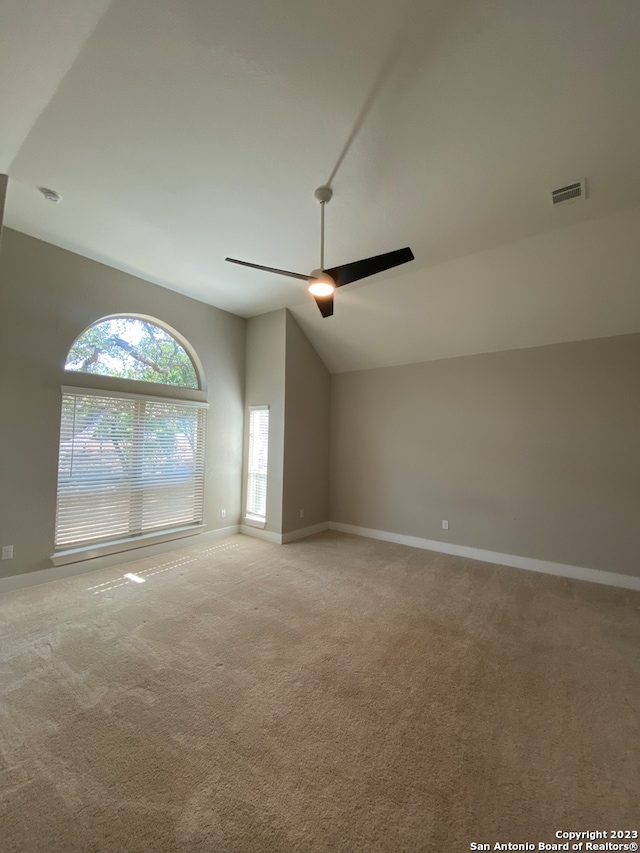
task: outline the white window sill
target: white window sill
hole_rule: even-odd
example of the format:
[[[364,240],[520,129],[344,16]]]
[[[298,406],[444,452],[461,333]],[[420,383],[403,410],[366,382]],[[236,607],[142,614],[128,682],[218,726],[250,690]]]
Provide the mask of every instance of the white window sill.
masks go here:
[[[95,544],[55,552],[50,558],[55,566],[65,565],[138,548],[199,534],[204,530],[205,524],[198,524],[187,527],[178,528]]]
[[[243,519],[243,523],[248,526],[255,527],[255,528],[264,529],[266,525],[266,519],[259,516],[251,515],[246,515]]]

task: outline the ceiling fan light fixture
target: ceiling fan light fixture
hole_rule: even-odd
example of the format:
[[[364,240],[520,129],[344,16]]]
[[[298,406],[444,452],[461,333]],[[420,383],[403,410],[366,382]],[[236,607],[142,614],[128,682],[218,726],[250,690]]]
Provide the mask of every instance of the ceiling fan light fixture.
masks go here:
[[[330,296],[335,291],[335,286],[334,284],[322,281],[312,281],[309,286],[308,289],[311,294],[315,296],[322,297]]]
[[[332,295],[336,287],[334,280],[326,273],[321,270],[314,270],[310,276],[308,290],[313,296],[322,297],[327,297]]]

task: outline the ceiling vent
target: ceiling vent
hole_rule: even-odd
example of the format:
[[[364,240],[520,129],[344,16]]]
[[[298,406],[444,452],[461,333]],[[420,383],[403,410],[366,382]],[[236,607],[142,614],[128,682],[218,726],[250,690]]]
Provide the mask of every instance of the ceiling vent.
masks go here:
[[[551,191],[552,206],[580,200],[586,200],[586,183],[584,179],[570,184]]]

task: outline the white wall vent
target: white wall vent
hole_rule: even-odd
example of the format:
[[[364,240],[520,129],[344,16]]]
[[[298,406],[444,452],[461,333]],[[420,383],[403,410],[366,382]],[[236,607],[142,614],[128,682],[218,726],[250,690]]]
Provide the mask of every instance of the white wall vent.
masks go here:
[[[573,201],[582,200],[586,200],[586,180],[582,180],[568,184],[552,191],[551,196],[553,206]]]

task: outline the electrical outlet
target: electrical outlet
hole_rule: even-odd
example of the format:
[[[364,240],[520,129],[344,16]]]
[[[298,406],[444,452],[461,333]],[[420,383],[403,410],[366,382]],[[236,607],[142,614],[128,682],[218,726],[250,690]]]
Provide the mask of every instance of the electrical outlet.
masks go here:
[[[449,528],[449,521],[447,520],[442,520],[442,529],[444,530],[448,530]]]
[[[226,509],[221,509],[220,513],[220,517],[224,519],[225,517],[226,519]]]
[[[300,518],[304,518],[304,509],[300,509],[300,510],[299,514]]]
[[[12,559],[14,555],[14,546],[12,545],[2,546],[2,560]]]

